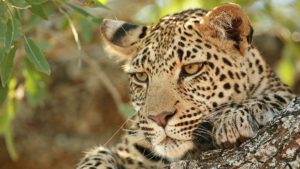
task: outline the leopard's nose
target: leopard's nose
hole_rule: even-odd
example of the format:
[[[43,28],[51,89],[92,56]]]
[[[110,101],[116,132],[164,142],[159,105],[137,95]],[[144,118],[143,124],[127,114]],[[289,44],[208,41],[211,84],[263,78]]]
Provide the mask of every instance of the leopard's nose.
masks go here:
[[[158,125],[164,128],[167,124],[170,119],[176,114],[176,110],[175,112],[167,112],[165,111],[157,115],[149,115],[148,118],[152,120]]]

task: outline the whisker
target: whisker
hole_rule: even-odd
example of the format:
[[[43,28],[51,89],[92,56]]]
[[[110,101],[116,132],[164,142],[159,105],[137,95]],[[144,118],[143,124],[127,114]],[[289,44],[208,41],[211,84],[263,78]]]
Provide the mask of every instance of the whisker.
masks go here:
[[[125,122],[123,122],[123,123],[114,133],[103,145],[104,146],[106,146],[117,134],[118,133],[121,131],[128,122],[129,120],[130,119],[135,116],[137,112],[135,113],[134,113],[129,117],[127,118]]]
[[[202,131],[194,131],[193,134],[206,134],[212,136],[214,134],[212,132]]]
[[[207,141],[208,141],[212,140],[202,135],[198,135],[197,133],[195,134],[194,135],[204,139]]]
[[[209,134],[199,133],[193,133],[193,136],[202,137],[202,138],[206,137],[204,138],[211,137],[213,136],[213,134]]]
[[[131,119],[129,119],[127,120],[133,123],[138,123],[138,121]]]
[[[153,151],[151,151],[150,154],[148,154],[145,156],[150,160],[154,159],[153,158],[157,157],[156,153],[155,155]],[[152,157],[150,157],[150,156],[151,156]],[[148,158],[148,157],[149,157],[149,158]]]
[[[193,131],[194,132],[199,131],[204,132],[211,133],[211,131],[205,128],[201,127],[198,128]]]

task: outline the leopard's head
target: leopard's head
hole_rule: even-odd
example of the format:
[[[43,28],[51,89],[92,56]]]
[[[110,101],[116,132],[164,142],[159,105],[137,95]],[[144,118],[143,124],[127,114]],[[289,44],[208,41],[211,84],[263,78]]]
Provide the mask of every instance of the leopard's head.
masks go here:
[[[248,18],[239,6],[234,4],[224,4],[209,11],[200,9],[190,10],[164,17],[156,24],[149,26],[140,26],[114,20],[104,20],[101,32],[111,51],[115,52],[126,61],[125,70],[130,76],[130,92],[133,105],[139,118],[139,128],[145,138],[152,146],[156,153],[171,160],[180,158],[194,147],[193,138],[193,132],[216,107],[231,100],[237,100],[246,97],[247,81],[243,64],[245,54],[250,47],[252,31]],[[201,135],[201,132],[195,134]]]

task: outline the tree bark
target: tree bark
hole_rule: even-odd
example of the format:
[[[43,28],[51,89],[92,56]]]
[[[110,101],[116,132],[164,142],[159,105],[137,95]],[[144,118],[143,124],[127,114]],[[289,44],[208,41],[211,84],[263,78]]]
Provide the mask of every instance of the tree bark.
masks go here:
[[[281,115],[274,118],[274,120],[261,129],[255,137],[247,141],[237,148],[224,150],[214,150],[202,153],[196,160],[186,160],[172,163],[168,168],[172,169],[226,169],[230,168],[237,169],[276,169],[300,169],[300,96],[296,97],[287,107],[287,108],[282,111]]]

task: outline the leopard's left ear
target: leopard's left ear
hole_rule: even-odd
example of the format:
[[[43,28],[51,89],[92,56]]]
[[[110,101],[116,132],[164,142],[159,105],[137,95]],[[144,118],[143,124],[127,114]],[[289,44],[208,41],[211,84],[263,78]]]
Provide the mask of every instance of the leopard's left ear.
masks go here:
[[[146,35],[147,27],[128,23],[121,21],[108,19],[104,19],[103,22],[101,26],[101,33],[108,46],[111,47],[109,52],[113,52],[118,54],[121,58],[122,59],[126,59],[130,58],[135,51],[137,47],[136,45],[138,41],[144,37]]]
[[[244,54],[245,50],[251,45],[253,30],[247,15],[241,8],[239,5],[231,3],[227,3],[219,6],[215,8],[209,12],[204,16],[200,26],[201,31],[205,33],[205,34],[214,38],[230,40],[234,41],[234,46],[239,50],[241,54]]]

